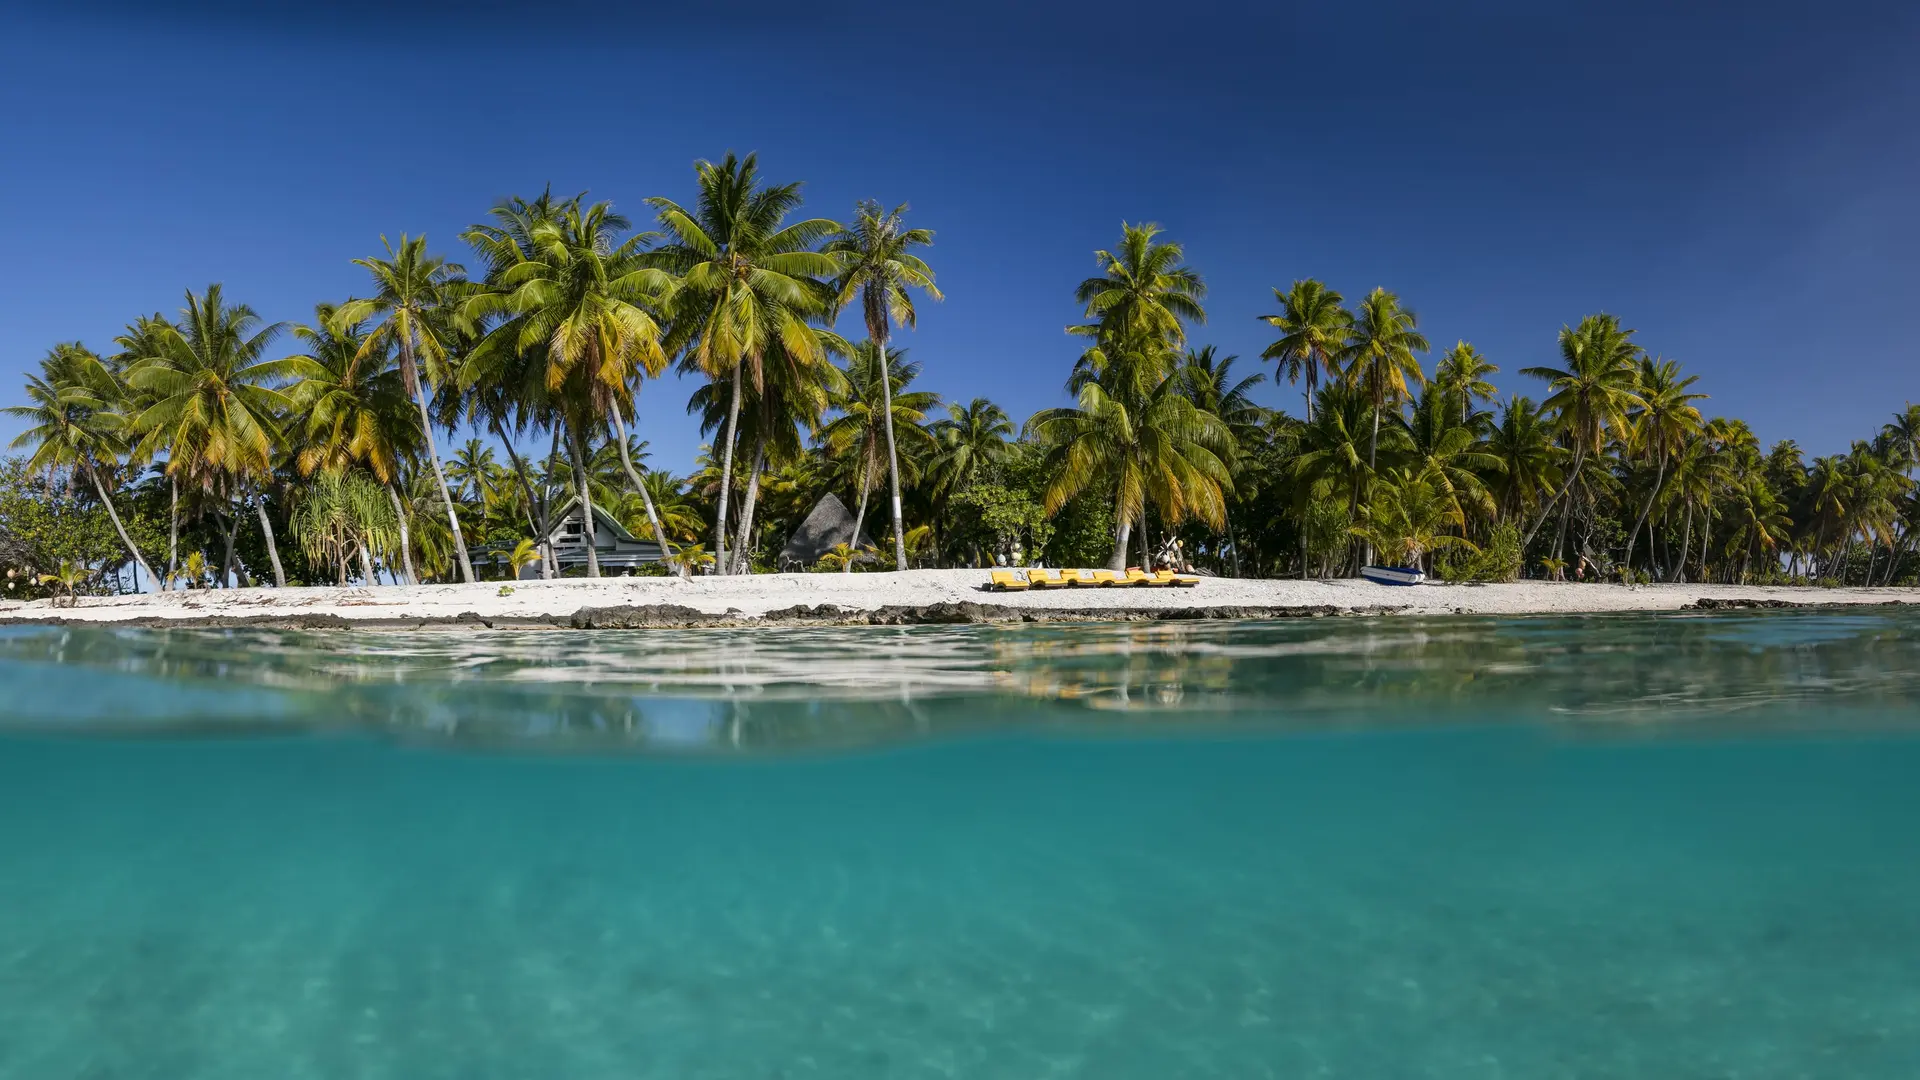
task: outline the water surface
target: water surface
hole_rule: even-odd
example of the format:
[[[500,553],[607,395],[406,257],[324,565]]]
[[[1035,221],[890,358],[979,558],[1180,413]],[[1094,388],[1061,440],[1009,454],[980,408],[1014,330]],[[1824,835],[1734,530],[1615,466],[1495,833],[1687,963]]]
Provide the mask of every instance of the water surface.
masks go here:
[[[1876,612],[766,631],[346,634],[21,628],[0,635],[0,1077],[1101,1077],[1914,1077],[1920,1069],[1920,619]]]

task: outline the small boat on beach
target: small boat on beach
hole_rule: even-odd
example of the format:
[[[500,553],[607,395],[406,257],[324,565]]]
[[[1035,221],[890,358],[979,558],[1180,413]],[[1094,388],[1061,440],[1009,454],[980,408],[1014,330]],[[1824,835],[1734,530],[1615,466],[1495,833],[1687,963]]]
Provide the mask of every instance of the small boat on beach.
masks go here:
[[[1386,585],[1406,586],[1422,584],[1425,579],[1425,574],[1416,568],[1365,566],[1361,572],[1363,578],[1376,583]]]

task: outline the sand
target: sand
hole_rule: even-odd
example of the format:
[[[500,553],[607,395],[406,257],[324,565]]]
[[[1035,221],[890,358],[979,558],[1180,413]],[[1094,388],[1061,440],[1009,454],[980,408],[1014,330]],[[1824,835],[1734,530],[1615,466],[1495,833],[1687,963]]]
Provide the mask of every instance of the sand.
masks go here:
[[[900,573],[780,574],[722,578],[619,578],[516,582],[413,586],[256,588],[81,598],[75,606],[47,601],[0,603],[0,622],[416,626],[420,625],[529,626],[690,625],[715,619],[752,620],[772,613],[778,621],[860,621],[864,612],[894,622],[1069,618],[1242,617],[1359,614],[1546,614],[1681,610],[1701,606],[1798,606],[1920,603],[1920,589],[1669,585],[1637,586],[1537,582],[1386,587],[1357,579],[1318,581],[1205,578],[1194,588],[1055,589],[1042,592],[1000,593],[983,590],[988,574],[982,570],[917,570]]]

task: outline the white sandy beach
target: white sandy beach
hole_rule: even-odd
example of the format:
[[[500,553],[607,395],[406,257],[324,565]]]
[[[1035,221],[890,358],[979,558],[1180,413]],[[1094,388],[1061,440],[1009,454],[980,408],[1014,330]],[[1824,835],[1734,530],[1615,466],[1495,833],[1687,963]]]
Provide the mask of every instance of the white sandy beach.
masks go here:
[[[619,578],[516,582],[507,596],[498,582],[407,587],[197,590],[132,596],[83,598],[72,608],[46,600],[0,604],[0,620],[118,622],[137,620],[188,621],[211,618],[275,619],[328,618],[387,625],[419,620],[566,624],[580,609],[673,606],[712,615],[750,618],[797,607],[835,606],[852,612],[970,602],[1034,613],[1149,615],[1184,609],[1243,609],[1246,617],[1289,609],[1327,609],[1325,613],[1476,614],[1533,614],[1679,610],[1703,599],[1800,605],[1920,603],[1920,590],[1909,588],[1841,589],[1684,584],[1644,586],[1527,582],[1505,584],[1390,587],[1353,579],[1327,581],[1204,579],[1196,588],[1079,588],[1020,593],[985,592],[985,570],[917,570],[901,573],[781,574],[723,578]]]

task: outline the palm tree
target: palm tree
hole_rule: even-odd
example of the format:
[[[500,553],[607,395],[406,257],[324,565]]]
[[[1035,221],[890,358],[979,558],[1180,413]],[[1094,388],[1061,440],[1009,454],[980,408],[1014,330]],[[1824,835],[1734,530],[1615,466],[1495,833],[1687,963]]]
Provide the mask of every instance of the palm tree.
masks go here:
[[[1065,503],[1089,487],[1104,483],[1114,489],[1115,541],[1109,569],[1124,568],[1129,535],[1136,520],[1141,524],[1143,550],[1145,513],[1149,500],[1158,505],[1168,526],[1195,517],[1217,528],[1224,527],[1225,492],[1232,487],[1227,462],[1231,455],[1231,435],[1221,419],[1201,412],[1181,393],[1177,374],[1170,374],[1135,407],[1107,391],[1099,382],[1090,381],[1081,387],[1076,407],[1048,410],[1036,415],[1029,424],[1051,446],[1047,461],[1049,481],[1042,500],[1048,513],[1057,512]]]
[[[1640,404],[1629,411],[1630,442],[1637,451],[1655,463],[1654,482],[1631,531],[1627,544],[1625,562],[1630,567],[1637,538],[1661,492],[1667,466],[1686,440],[1696,436],[1704,425],[1703,417],[1692,402],[1705,399],[1708,395],[1688,392],[1688,388],[1697,381],[1698,376],[1681,377],[1678,362],[1643,357],[1640,370],[1638,396]]]
[[[1362,299],[1355,312],[1349,337],[1340,354],[1348,383],[1363,388],[1371,399],[1374,414],[1369,442],[1369,468],[1375,467],[1380,415],[1389,405],[1396,407],[1409,396],[1408,382],[1424,385],[1424,375],[1415,353],[1429,350],[1427,339],[1417,331],[1417,315],[1401,307],[1396,295],[1378,287]]]
[[[440,382],[450,373],[446,340],[451,330],[448,317],[458,286],[464,282],[464,269],[440,257],[427,255],[424,235],[410,238],[404,234],[397,250],[382,236],[388,256],[353,260],[371,273],[376,290],[372,298],[346,301],[337,313],[348,324],[379,317],[379,324],[366,338],[361,350],[366,354],[382,348],[397,348],[404,387],[418,406],[427,453],[443,503],[463,580],[471,584],[475,579],[453,500],[437,451],[421,367],[430,382]]]
[[[1219,418],[1229,431],[1231,455],[1227,463],[1237,478],[1247,455],[1266,441],[1271,413],[1251,400],[1250,391],[1266,379],[1265,373],[1256,373],[1235,382],[1233,371],[1237,356],[1217,357],[1215,348],[1210,345],[1189,351],[1178,373],[1180,392],[1202,412]],[[1234,576],[1240,576],[1240,550],[1230,513],[1223,516],[1227,534]]]
[[[893,320],[910,330],[916,325],[916,315],[909,289],[920,289],[936,301],[943,299],[930,268],[911,249],[931,245],[933,233],[928,229],[904,227],[905,203],[884,214],[878,202],[870,200],[857,204],[852,222],[826,243],[825,252],[839,261],[841,267],[834,283],[836,311],[859,295],[869,340],[875,343],[878,356],[886,354]],[[881,387],[897,570],[907,569],[901,499],[901,487],[891,404],[887,401],[890,379],[875,379]]]
[[[123,393],[119,410],[124,416],[135,417],[153,403],[149,397],[125,382],[126,374],[141,357],[157,355],[160,350],[161,334],[170,324],[160,313],[140,317],[126,326],[125,332],[114,339],[121,351],[105,359],[109,370],[120,380]],[[180,515],[180,486],[178,477],[169,475],[168,480],[170,494],[167,573],[160,582],[160,589],[171,589],[173,573],[177,567]],[[143,462],[151,460],[160,452],[152,432],[136,442],[130,456],[134,460]]]
[[[480,438],[469,438],[446,466],[446,473],[459,497],[481,503],[490,502],[493,494],[491,484],[498,467],[491,448]]]
[[[1324,372],[1330,379],[1338,375],[1336,362],[1346,345],[1353,319],[1344,307],[1342,294],[1328,289],[1317,279],[1296,280],[1286,294],[1274,288],[1275,299],[1281,304],[1281,313],[1258,317],[1280,331],[1280,337],[1264,350],[1261,358],[1276,361],[1282,374],[1291,382],[1305,381],[1306,421],[1312,424],[1319,377]]]
[[[1107,396],[1136,410],[1166,379],[1185,340],[1185,322],[1204,323],[1206,286],[1198,273],[1183,263],[1184,251],[1179,243],[1155,241],[1162,229],[1156,224],[1130,225],[1123,222],[1122,242],[1117,252],[1101,250],[1094,253],[1102,274],[1082,281],[1075,294],[1090,322],[1067,328],[1070,334],[1095,338],[1095,343],[1078,358],[1068,382],[1068,392],[1077,395],[1088,382],[1099,382]]]
[[[374,584],[373,551],[388,551],[398,541],[398,524],[384,485],[367,473],[356,469],[321,471],[306,488],[290,519],[290,526],[308,558],[314,562],[334,564],[338,585],[347,585],[349,561],[357,556],[365,583]]]
[[[822,428],[821,439],[828,452],[848,463],[856,480],[858,506],[848,544],[856,544],[862,529],[870,492],[877,487],[883,451],[890,447],[885,432],[890,428],[898,432],[909,449],[903,456],[910,473],[916,473],[918,459],[938,449],[936,437],[922,424],[928,412],[939,405],[937,393],[907,390],[922,368],[905,360],[905,350],[891,349],[886,355],[886,378],[882,377],[877,347],[871,339],[854,348],[841,389],[835,394],[831,405],[841,414]]]
[[[833,292],[822,280],[840,270],[836,258],[813,250],[816,243],[840,231],[840,225],[822,217],[784,225],[786,216],[800,205],[799,183],[763,187],[758,177],[755,154],[738,161],[730,152],[720,163],[696,162],[699,196],[693,213],[666,198],[648,198],[671,241],[657,251],[658,263],[681,277],[664,351],[685,356],[687,364],[716,382],[743,366],[749,378],[732,380],[726,429],[720,447],[721,471],[714,536],[717,571],[726,573],[725,547],[737,430],[745,382],[762,383],[762,362],[771,341],[779,339],[790,352],[814,362],[824,351],[807,320],[828,310]]]
[[[1727,551],[1741,551],[1739,578],[1743,584],[1747,576],[1750,560],[1776,550],[1781,542],[1787,538],[1791,525],[1777,496],[1763,478],[1757,476],[1749,478],[1734,490],[1730,518],[1733,530]]]
[[[938,442],[938,453],[929,469],[940,492],[950,493],[963,489],[983,468],[1004,458],[1016,429],[1002,408],[985,397],[977,397],[965,405],[947,404],[948,417],[934,422],[930,432]]]
[[[271,478],[276,448],[283,442],[278,419],[292,411],[291,399],[274,387],[300,368],[288,359],[262,359],[284,324],[260,325],[259,317],[246,305],[226,305],[220,285],[214,283],[199,297],[187,292],[182,324],[157,329],[157,353],[133,361],[127,379],[152,401],[135,421],[135,428],[168,450],[167,473],[189,479],[204,492],[219,491],[226,501],[249,502],[252,486]],[[286,584],[272,528],[263,500],[254,503],[278,586]],[[239,521],[237,509],[227,530],[227,554],[221,570],[223,583],[232,571],[233,534]]]
[[[476,347],[469,365],[476,371],[505,369],[515,356],[538,355],[544,359],[544,391],[566,419],[579,497],[590,521],[594,503],[587,484],[586,448],[593,435],[611,420],[617,444],[624,452],[628,445],[625,418],[631,413],[636,382],[664,371],[667,360],[652,307],[670,300],[676,286],[672,276],[649,262],[645,247],[653,237],[641,233],[617,240],[630,223],[604,202],[583,208],[577,201],[564,205],[554,217],[533,223],[527,237],[529,250],[499,275],[499,287],[473,296],[462,312],[469,321],[504,316]],[[640,494],[663,552],[667,541],[645,485],[627,453],[621,462],[635,491]],[[599,577],[597,553],[588,545],[588,576]]]
[[[1614,316],[1602,314],[1585,317],[1576,328],[1563,328],[1558,338],[1563,367],[1525,367],[1520,373],[1548,380],[1551,393],[1542,406],[1571,444],[1572,458],[1560,491],[1545,504],[1522,540],[1522,549],[1529,545],[1555,504],[1566,497],[1588,456],[1598,456],[1608,434],[1623,435],[1629,431],[1628,410],[1644,405],[1637,393],[1639,348],[1631,340],[1634,331],[1622,329]]]
[[[96,356],[76,342],[57,346],[42,362],[42,373],[29,377],[25,391],[31,405],[8,407],[4,412],[31,425],[11,442],[12,447],[37,447],[27,464],[28,471],[48,473],[61,468],[71,469],[90,483],[133,562],[150,580],[159,581],[125,529],[102,477],[110,474],[131,445],[128,420],[114,409],[118,381]]]
[[[1419,567],[1427,552],[1454,546],[1477,551],[1474,545],[1462,536],[1445,533],[1444,529],[1464,527],[1464,516],[1446,481],[1434,469],[1400,470],[1382,480],[1375,488],[1371,501],[1363,507],[1363,520],[1352,527],[1353,534],[1365,540],[1371,548],[1386,553],[1398,566]]]
[[[1437,387],[1450,398],[1459,401],[1461,425],[1470,424],[1474,401],[1491,401],[1498,390],[1485,376],[1498,372],[1499,368],[1491,363],[1468,342],[1461,340],[1438,361],[1434,382]]]
[[[1304,536],[1315,489],[1324,487],[1340,492],[1346,500],[1349,519],[1357,515],[1372,468],[1367,461],[1372,411],[1368,398],[1353,387],[1334,382],[1320,389],[1313,422],[1304,426],[1300,434],[1300,451],[1293,464]],[[1303,546],[1301,579],[1308,577],[1308,558]],[[1396,429],[1389,429],[1389,450],[1397,450]]]
[[[314,324],[294,326],[292,333],[307,347],[307,352],[289,359],[289,369],[297,380],[288,392],[296,415],[306,417],[296,439],[295,467],[302,477],[319,471],[338,472],[355,466],[365,469],[384,487],[396,519],[406,583],[417,583],[408,521],[399,494],[402,465],[423,442],[419,420],[390,349],[367,350],[365,324],[343,322],[335,305],[316,304]]]
[[[1560,480],[1560,450],[1554,445],[1552,432],[1539,407],[1529,398],[1517,396],[1504,405],[1498,422],[1489,434],[1486,451],[1500,462],[1497,481],[1499,504],[1503,515],[1516,516],[1523,514],[1528,506]]]
[[[1435,386],[1427,388],[1413,406],[1411,418],[1395,420],[1406,432],[1412,472],[1432,483],[1463,517],[1468,508],[1489,516],[1495,511],[1495,503],[1481,476],[1500,473],[1506,464],[1477,438],[1475,431],[1465,420],[1456,422],[1453,409],[1454,396]]]

